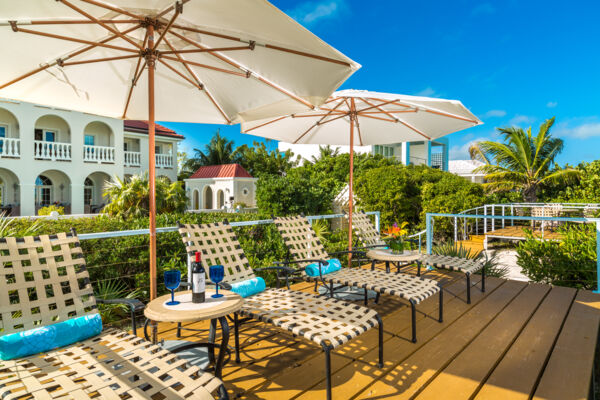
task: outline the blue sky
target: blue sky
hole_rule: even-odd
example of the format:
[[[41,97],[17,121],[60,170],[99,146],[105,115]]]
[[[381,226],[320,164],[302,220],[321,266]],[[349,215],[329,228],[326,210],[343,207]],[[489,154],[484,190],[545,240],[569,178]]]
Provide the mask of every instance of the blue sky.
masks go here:
[[[542,121],[553,116],[558,118],[552,132],[565,140],[565,149],[557,161],[562,164],[600,159],[600,114],[598,96],[600,92],[600,55],[598,50],[600,2],[583,0],[575,3],[552,0],[541,1],[533,0],[473,1],[467,0],[401,1],[318,0],[312,1],[272,0],[274,4],[330,44],[364,66],[340,87],[458,99],[483,121],[484,125],[450,135],[451,159],[467,158],[467,148],[472,141],[480,139],[496,139],[495,127],[515,125],[526,127],[532,125],[535,132]],[[203,147],[217,128],[237,144],[250,143],[255,138],[240,134],[239,126],[226,126],[164,123],[188,137],[183,146],[190,152],[193,147]]]

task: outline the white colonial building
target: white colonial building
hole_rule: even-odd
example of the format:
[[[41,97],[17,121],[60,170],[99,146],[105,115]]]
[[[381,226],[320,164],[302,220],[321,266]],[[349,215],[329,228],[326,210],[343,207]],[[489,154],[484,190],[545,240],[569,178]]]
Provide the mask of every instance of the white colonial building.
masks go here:
[[[39,208],[51,204],[62,205],[68,214],[77,214],[97,212],[106,204],[103,193],[104,184],[115,176],[123,178],[146,171],[148,166],[148,150],[147,123],[143,121],[125,121],[84,113],[0,99],[0,204],[2,209],[14,216],[25,216],[36,215]],[[157,124],[156,136],[156,164],[158,176],[165,176],[171,180],[177,180],[177,144],[184,138],[171,130]]]
[[[449,164],[449,172],[450,172],[463,177],[475,183],[484,183],[485,179],[485,173],[481,172],[474,172],[479,167],[486,165],[482,162],[477,160],[452,160]]]
[[[218,165],[201,167],[185,181],[186,192],[189,200],[188,210],[211,210],[227,208],[231,208],[236,205],[242,204],[246,207],[252,208],[256,206],[256,202],[255,198],[257,178],[252,177],[240,164],[228,164],[224,165]]]
[[[391,158],[399,161],[406,165],[426,165],[446,171],[448,170],[448,164],[449,144],[447,138],[439,138],[432,141],[406,142],[384,145],[356,146],[354,148],[356,153],[364,153],[379,154],[387,158]],[[319,145],[307,144],[292,144],[283,142],[279,142],[278,147],[279,151],[291,150],[294,154],[299,155],[306,160],[312,160],[312,157],[319,157]],[[341,153],[349,153],[349,146],[331,146],[339,149]]]

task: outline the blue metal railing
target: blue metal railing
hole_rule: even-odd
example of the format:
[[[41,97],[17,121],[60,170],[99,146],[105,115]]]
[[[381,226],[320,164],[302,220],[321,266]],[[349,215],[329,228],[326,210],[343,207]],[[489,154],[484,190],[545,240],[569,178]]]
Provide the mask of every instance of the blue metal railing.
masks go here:
[[[433,242],[434,217],[459,218],[479,218],[495,220],[497,219],[502,220],[517,221],[515,220],[526,221],[537,221],[560,222],[596,223],[596,246],[597,280],[597,286],[596,293],[600,293],[600,218],[572,217],[539,217],[517,216],[482,215],[457,214],[440,213],[426,213],[426,246],[427,254],[431,254]]]

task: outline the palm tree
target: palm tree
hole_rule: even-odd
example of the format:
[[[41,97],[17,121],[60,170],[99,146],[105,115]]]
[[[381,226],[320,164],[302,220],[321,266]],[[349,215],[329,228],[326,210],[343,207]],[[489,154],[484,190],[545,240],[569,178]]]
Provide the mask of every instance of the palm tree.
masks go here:
[[[202,166],[226,164],[235,163],[239,162],[239,157],[238,153],[234,148],[234,142],[221,135],[219,129],[217,131],[205,147],[204,151],[196,148],[194,150],[195,153],[194,157],[187,160],[184,168],[193,172]]]
[[[145,217],[149,215],[149,183],[148,172],[141,175],[133,175],[130,180],[123,180],[115,176],[113,182],[109,182],[105,188],[104,195],[111,202],[102,210],[110,215],[126,218],[139,217]],[[187,202],[186,194],[180,182],[171,182],[167,179],[159,176],[156,180],[155,190],[156,196],[156,207],[157,213],[184,212]]]
[[[537,136],[532,136],[531,127],[525,131],[521,128],[516,127],[498,128],[498,132],[504,139],[504,143],[489,141],[484,141],[473,144],[469,150],[472,158],[486,163],[474,171],[486,173],[486,188],[493,191],[520,190],[526,202],[538,202],[538,192],[543,185],[553,182],[565,181],[578,176],[580,171],[570,168],[552,170],[557,155],[563,150],[564,144],[561,139],[552,137],[550,130],[555,121],[554,117],[545,121],[540,127]]]

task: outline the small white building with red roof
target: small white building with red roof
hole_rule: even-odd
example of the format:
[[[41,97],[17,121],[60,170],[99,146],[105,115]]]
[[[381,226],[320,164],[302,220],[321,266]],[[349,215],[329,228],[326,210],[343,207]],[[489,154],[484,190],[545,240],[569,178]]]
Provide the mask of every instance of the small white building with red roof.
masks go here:
[[[243,208],[248,207],[255,207],[256,203],[255,196],[257,178],[252,177],[248,171],[243,168],[240,164],[226,164],[220,165],[205,166],[201,167],[185,181],[185,186],[189,201],[188,210],[215,210],[235,207],[239,205]]]

